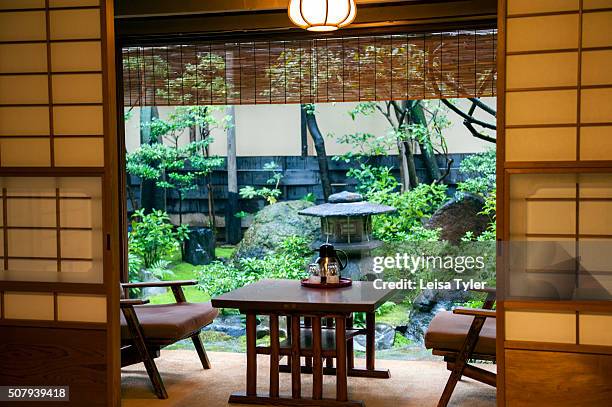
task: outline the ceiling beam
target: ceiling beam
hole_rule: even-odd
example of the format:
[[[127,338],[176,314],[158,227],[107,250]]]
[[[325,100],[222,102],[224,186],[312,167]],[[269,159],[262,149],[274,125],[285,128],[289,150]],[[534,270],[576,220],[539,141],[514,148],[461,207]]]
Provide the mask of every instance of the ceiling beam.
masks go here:
[[[185,0],[178,1],[158,0],[115,0],[115,16],[119,18],[135,18],[139,17],[168,16],[203,14],[228,13],[255,12],[279,10],[286,10],[288,5],[289,0]],[[357,4],[363,6],[394,4],[424,3],[426,0],[356,0]]]
[[[220,35],[234,35],[242,33],[252,35],[283,31],[300,35],[309,35],[306,31],[294,26],[289,19],[285,8],[278,10],[268,10],[180,15],[160,15],[145,17],[118,17],[116,27],[117,36],[126,44],[150,39],[181,36],[186,37],[196,37]],[[470,0],[420,1],[386,2],[382,3],[378,0],[366,0],[379,3],[361,7],[353,24],[348,28],[343,29],[340,33],[346,33],[352,30],[368,29],[391,30],[395,27],[416,31],[423,27],[454,28],[470,28],[486,26],[495,26],[497,14],[497,0]],[[272,0],[263,2],[255,0],[224,0],[228,3],[273,3],[281,1],[285,5],[287,0]],[[218,3],[216,0],[209,3]]]

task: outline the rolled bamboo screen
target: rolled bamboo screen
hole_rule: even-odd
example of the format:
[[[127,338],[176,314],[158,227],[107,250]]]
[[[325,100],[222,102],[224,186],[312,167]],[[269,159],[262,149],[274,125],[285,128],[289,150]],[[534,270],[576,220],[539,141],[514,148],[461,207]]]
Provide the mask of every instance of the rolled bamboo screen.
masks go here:
[[[369,100],[394,100],[494,96],[496,92],[496,47],[497,31],[493,29],[406,34],[299,40],[277,40],[242,42],[210,42],[144,47],[123,48],[124,101],[126,106],[143,105],[198,105],[316,103]]]

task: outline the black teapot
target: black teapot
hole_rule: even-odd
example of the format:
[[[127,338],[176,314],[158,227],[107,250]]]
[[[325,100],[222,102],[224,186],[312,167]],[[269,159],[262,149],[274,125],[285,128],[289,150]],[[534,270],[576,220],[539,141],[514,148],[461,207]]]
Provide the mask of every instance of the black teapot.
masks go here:
[[[322,280],[326,277],[345,269],[348,264],[348,256],[344,251],[335,249],[333,245],[328,243],[325,243],[319,247],[319,257],[315,261],[319,266]],[[338,256],[340,252],[345,258],[345,262],[343,263]]]

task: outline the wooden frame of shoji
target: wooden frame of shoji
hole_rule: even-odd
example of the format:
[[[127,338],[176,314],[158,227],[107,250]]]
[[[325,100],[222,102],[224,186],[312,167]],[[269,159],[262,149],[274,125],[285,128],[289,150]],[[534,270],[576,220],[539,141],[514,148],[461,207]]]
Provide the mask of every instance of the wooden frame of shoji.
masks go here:
[[[57,249],[55,256],[42,256],[55,265],[53,272],[27,276],[14,272],[0,274],[0,328],[14,344],[45,346],[67,353],[65,368],[50,375],[69,383],[80,375],[81,381],[71,389],[71,402],[120,406],[118,285],[120,264],[119,190],[116,102],[114,34],[114,5],[112,0],[0,0],[0,180],[19,178],[25,186],[36,178],[59,184],[49,199],[36,198],[36,189],[20,199],[44,200],[54,209],[55,221],[47,226],[13,225],[5,217],[1,231],[3,238],[12,231],[46,231],[54,235]],[[102,271],[92,278],[83,278],[87,273],[72,273],[65,269],[66,261],[89,261],[62,252],[62,233],[88,232],[89,226],[62,226],[63,220],[58,211],[64,202],[74,201],[63,196],[61,181],[73,178],[87,179],[100,186],[100,204],[95,213],[102,223],[93,227],[102,261]],[[28,369],[24,363],[20,385],[28,381],[44,383],[37,375],[44,373]],[[37,364],[52,367],[54,350],[41,355]],[[41,312],[31,316],[21,311],[40,303]],[[3,194],[3,207],[11,204],[11,190]],[[2,267],[10,265],[12,257],[2,257]],[[86,366],[92,363],[106,368],[94,371]]]
[[[508,260],[504,258],[504,242],[508,242],[512,234],[510,215],[511,178],[518,174],[548,174],[554,177],[572,174],[576,176],[575,193],[572,199],[575,211],[575,234],[547,234],[551,238],[571,237],[578,241],[582,237],[612,238],[607,233],[590,236],[580,234],[580,206],[590,199],[581,199],[579,178],[584,174],[612,174],[612,104],[601,95],[612,95],[612,73],[604,62],[612,53],[612,0],[498,0],[498,112],[497,209],[497,237],[503,251],[498,259],[498,293],[506,292]],[[600,363],[599,372],[609,372],[612,347],[580,342],[582,320],[592,315],[611,320],[612,306],[611,301],[540,301],[502,297],[497,306],[498,358],[498,405],[538,405],[544,401],[561,404],[579,400],[593,406],[602,402],[601,394],[594,390],[568,386],[558,393],[566,399],[551,401],[551,387],[567,379],[542,372],[542,377],[527,378],[526,367],[536,368],[522,362],[539,357],[538,366],[542,366],[547,355],[565,355],[566,363]],[[527,331],[535,320],[540,322],[533,329],[546,328],[566,317],[568,325],[566,344],[559,340],[508,340],[506,330],[508,323]],[[594,374],[592,386],[600,385],[603,378],[598,382]],[[595,109],[593,103],[596,99],[600,102]],[[610,202],[607,198],[598,201]]]

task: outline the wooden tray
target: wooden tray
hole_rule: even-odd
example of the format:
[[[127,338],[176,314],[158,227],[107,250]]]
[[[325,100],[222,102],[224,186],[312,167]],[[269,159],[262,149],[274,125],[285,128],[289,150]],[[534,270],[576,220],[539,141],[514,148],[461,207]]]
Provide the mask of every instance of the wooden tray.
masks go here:
[[[347,287],[352,285],[352,280],[349,278],[345,278],[341,277],[339,283],[335,284],[331,284],[325,283],[324,284],[318,283],[311,283],[308,278],[300,280],[303,287],[319,289],[333,289]]]

